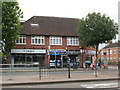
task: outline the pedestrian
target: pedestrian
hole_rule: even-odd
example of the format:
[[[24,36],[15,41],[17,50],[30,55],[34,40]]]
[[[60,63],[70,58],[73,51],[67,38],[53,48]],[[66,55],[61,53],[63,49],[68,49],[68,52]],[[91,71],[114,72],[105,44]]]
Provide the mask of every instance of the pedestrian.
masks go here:
[[[99,59],[99,66],[101,69],[101,59]]]

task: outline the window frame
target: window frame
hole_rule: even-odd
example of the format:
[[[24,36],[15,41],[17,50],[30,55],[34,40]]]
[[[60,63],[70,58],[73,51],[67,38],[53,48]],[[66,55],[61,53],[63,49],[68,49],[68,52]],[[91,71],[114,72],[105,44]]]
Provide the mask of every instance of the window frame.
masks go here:
[[[120,54],[120,49],[118,49],[118,54]]]
[[[49,39],[49,43],[50,41],[49,45],[62,45],[62,37],[58,36],[50,36]]]
[[[26,35],[20,35],[16,41],[14,42],[18,45],[25,45],[26,43]],[[19,41],[22,40],[21,42]],[[25,39],[25,43],[24,41]]]
[[[114,54],[116,54],[116,50],[114,50]]]
[[[31,45],[45,45],[45,36],[36,36],[32,35],[31,38]],[[40,41],[39,42],[39,40],[40,40]],[[42,42],[43,42],[43,43],[42,44]]]
[[[117,62],[117,58],[115,56],[114,58],[114,62]]]
[[[113,62],[113,58],[110,58],[110,61]]]
[[[67,46],[79,46],[79,41],[78,37],[67,37]]]
[[[112,50],[110,50],[110,54],[112,54]]]

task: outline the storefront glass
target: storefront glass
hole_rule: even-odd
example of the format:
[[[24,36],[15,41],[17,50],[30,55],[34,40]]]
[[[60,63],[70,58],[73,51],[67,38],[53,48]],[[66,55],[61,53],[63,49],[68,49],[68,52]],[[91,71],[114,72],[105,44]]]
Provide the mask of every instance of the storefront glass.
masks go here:
[[[35,66],[39,65],[39,60],[41,65],[41,66],[45,66],[45,55],[33,54],[15,54],[11,56],[14,57],[14,64],[33,64],[34,66],[37,65]]]

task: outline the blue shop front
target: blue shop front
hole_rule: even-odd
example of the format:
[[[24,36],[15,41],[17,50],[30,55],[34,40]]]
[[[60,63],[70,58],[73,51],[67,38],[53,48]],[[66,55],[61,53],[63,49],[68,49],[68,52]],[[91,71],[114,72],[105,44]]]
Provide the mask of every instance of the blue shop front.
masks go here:
[[[66,56],[66,50],[49,50],[49,63],[50,67],[63,67],[63,57]]]
[[[69,61],[71,63],[69,64],[77,63],[77,65],[78,67],[80,63],[78,62],[80,62],[79,59],[79,51],[71,51],[61,50],[63,49],[59,50],[55,49],[53,50],[49,50],[49,66],[52,67],[57,67],[55,68],[62,67],[67,67]]]

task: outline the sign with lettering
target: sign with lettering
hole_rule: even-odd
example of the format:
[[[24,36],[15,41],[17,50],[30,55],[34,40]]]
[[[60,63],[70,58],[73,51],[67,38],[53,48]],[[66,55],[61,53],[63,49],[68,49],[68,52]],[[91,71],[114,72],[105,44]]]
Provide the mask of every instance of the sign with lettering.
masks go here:
[[[71,55],[74,54],[80,54],[80,51],[67,51],[66,53],[70,55],[71,53]]]
[[[87,55],[88,54],[95,55],[96,53],[96,51],[88,50],[86,50]]]
[[[45,54],[46,53],[46,49],[11,49],[11,53],[38,53],[39,54],[40,53]]]

